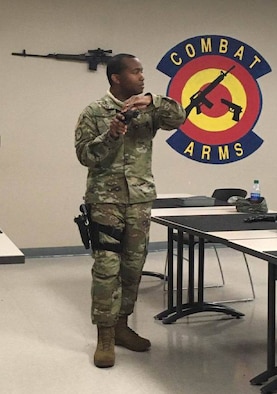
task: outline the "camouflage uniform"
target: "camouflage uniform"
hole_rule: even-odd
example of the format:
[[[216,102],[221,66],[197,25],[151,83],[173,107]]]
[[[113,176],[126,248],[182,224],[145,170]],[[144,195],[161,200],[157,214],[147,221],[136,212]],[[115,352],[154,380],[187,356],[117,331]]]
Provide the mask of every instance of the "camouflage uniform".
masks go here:
[[[92,288],[92,322],[96,324],[110,326],[114,324],[118,316],[132,313],[147,252],[152,202],[157,197],[151,168],[152,150],[152,140],[159,128],[170,130],[177,128],[185,120],[185,110],[177,103],[168,97],[152,95],[153,103],[140,112],[139,116],[131,121],[126,134],[114,140],[109,134],[109,127],[111,120],[122,107],[123,103],[118,100],[108,92],[102,99],[87,106],[80,116],[75,133],[75,144],[77,156],[81,164],[88,167],[87,188],[84,201],[91,204],[91,215],[93,220],[99,223],[112,226],[123,231],[121,245],[123,249],[121,253],[105,250],[97,250],[93,252],[94,262],[92,270],[93,283]],[[116,244],[118,241],[104,233],[100,233],[100,241]]]

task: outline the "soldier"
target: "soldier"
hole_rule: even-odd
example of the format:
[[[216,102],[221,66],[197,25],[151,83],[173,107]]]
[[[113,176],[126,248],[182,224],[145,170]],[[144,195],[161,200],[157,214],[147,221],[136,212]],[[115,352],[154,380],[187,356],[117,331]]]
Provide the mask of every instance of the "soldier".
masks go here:
[[[85,201],[90,207],[90,215],[96,229],[93,236],[94,249],[92,255],[94,262],[92,269],[92,304],[91,313],[92,323],[97,325],[98,341],[94,357],[94,364],[100,368],[113,366],[115,362],[114,344],[139,352],[149,350],[151,344],[149,340],[141,337],[128,326],[128,316],[132,314],[136,300],[141,276],[147,253],[152,202],[157,197],[151,168],[152,150],[152,140],[159,128],[167,130],[175,129],[184,122],[186,114],[181,105],[168,97],[148,93],[143,96],[144,84],[143,68],[138,58],[128,54],[120,54],[111,58],[107,66],[107,77],[111,88],[103,98],[87,106],[79,117],[75,132],[75,141],[76,153],[80,163],[88,168],[87,185]]]

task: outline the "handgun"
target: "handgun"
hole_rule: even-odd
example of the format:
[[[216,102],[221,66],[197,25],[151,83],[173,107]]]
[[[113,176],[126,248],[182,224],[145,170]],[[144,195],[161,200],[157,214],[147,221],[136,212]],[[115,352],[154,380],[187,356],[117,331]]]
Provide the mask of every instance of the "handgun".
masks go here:
[[[120,112],[120,114],[124,116],[124,119],[120,120],[125,124],[128,125],[131,121],[133,118],[137,118],[139,114],[139,111],[137,110],[128,110],[124,112]]]

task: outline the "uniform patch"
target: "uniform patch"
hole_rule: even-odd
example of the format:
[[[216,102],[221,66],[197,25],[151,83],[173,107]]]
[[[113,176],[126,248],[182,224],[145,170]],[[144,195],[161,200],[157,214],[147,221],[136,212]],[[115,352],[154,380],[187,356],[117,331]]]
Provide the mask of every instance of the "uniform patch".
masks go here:
[[[83,135],[83,134],[82,130],[78,128],[76,131],[75,135],[76,139],[76,141],[80,141]]]

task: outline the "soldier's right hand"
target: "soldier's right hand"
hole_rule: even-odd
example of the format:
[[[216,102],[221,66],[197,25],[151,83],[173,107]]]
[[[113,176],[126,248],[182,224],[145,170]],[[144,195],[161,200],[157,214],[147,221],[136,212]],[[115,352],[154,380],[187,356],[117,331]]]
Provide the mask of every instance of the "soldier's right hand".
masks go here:
[[[110,126],[109,133],[111,137],[116,139],[117,138],[121,135],[124,135],[127,131],[127,126],[124,122],[124,116],[120,113],[118,113],[112,120],[110,124]]]

